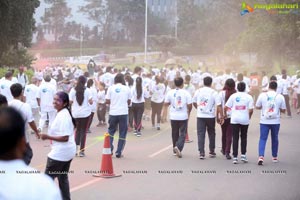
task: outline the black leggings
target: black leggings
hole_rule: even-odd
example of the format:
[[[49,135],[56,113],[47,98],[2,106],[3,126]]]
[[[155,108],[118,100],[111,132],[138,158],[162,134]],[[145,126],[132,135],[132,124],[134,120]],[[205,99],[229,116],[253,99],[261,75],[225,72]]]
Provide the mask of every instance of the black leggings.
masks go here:
[[[84,151],[86,140],[86,135],[88,128],[89,124],[90,116],[89,116],[85,118],[75,118],[76,122],[76,132],[75,139],[76,145],[80,145],[80,150],[83,151]]]
[[[134,123],[134,129],[138,131],[140,131],[142,126],[142,122],[141,124],[143,114],[144,112],[144,103],[132,103],[132,108]]]

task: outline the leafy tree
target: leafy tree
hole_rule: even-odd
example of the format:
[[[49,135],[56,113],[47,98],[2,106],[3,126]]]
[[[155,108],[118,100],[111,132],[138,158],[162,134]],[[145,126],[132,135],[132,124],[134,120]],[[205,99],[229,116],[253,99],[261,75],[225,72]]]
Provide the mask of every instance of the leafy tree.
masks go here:
[[[63,33],[63,30],[65,26],[66,17],[67,18],[71,16],[71,10],[67,5],[66,0],[45,0],[45,4],[46,3],[52,6],[51,7],[47,9],[41,19],[44,25],[50,29],[53,30],[54,38],[55,42],[58,42],[59,36],[60,38]]]
[[[169,35],[161,35],[157,36],[149,36],[151,46],[152,46],[157,49],[163,52],[163,58],[167,58],[168,51],[171,51],[173,47],[175,47],[178,41],[177,38],[174,37]]]
[[[32,34],[35,28],[35,21],[33,17],[35,10],[39,5],[39,0],[2,0],[0,3],[0,18],[1,16],[0,25],[1,26],[0,33],[0,65],[15,65],[19,64],[18,58],[14,58],[9,63],[5,56],[10,54],[15,55],[27,55],[26,47],[30,47],[32,38]],[[26,58],[25,60],[22,62],[26,62]]]

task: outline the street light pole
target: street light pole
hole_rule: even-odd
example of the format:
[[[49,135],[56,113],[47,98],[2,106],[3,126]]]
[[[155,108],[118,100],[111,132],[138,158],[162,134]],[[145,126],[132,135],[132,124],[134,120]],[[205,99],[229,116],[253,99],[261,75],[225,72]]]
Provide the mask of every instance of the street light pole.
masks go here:
[[[80,56],[82,56],[82,50],[83,36],[83,29],[81,24],[80,31]]]
[[[144,63],[147,63],[147,29],[148,19],[147,21],[148,15],[147,17],[148,13],[148,0],[145,0],[145,42],[144,57]]]

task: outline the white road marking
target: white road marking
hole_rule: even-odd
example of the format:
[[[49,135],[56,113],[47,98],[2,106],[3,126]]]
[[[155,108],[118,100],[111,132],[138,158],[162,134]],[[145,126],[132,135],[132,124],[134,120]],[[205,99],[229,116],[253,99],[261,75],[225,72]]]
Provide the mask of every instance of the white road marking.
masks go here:
[[[152,158],[156,156],[165,151],[169,150],[173,145],[170,145],[166,147],[148,156],[150,158]]]
[[[70,189],[70,192],[73,192],[81,189],[88,186],[93,184],[101,180],[103,180],[103,178],[96,178],[92,180],[77,186]]]

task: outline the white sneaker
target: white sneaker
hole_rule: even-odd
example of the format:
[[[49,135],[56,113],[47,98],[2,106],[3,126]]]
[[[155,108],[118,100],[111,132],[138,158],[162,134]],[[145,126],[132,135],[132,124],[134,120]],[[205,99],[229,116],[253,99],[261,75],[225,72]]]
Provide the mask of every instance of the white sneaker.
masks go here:
[[[233,159],[233,164],[238,164],[238,159],[239,158],[235,157]]]
[[[241,161],[245,163],[249,162],[248,161],[246,155],[241,155]]]
[[[181,158],[182,156],[182,155],[180,151],[176,145],[174,148],[174,152],[176,153],[177,157]]]

